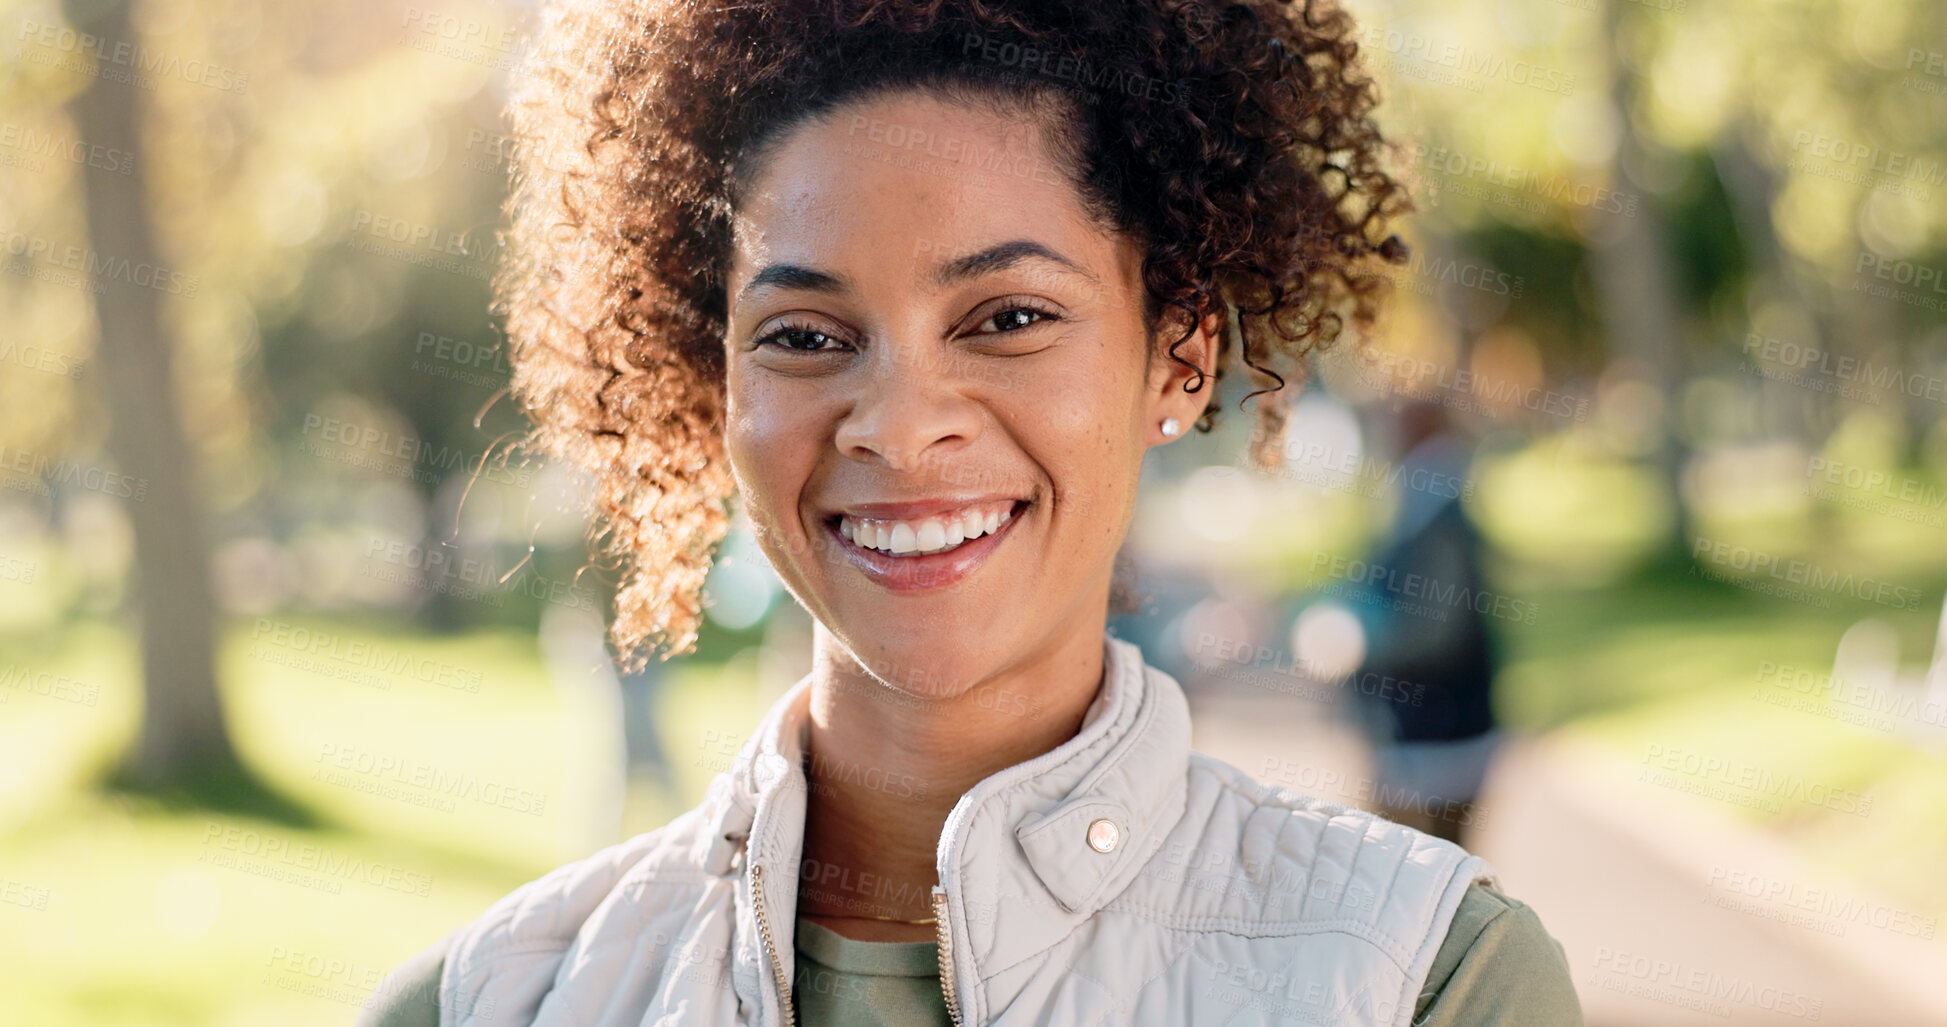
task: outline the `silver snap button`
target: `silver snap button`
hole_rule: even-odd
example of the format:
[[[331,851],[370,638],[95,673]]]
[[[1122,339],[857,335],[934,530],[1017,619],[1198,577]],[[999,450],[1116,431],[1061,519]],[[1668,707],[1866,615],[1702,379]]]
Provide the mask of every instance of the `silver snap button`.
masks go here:
[[[1119,841],[1119,829],[1115,822],[1107,818],[1098,818],[1091,823],[1087,831],[1087,841],[1091,848],[1100,853],[1108,853],[1114,850]]]

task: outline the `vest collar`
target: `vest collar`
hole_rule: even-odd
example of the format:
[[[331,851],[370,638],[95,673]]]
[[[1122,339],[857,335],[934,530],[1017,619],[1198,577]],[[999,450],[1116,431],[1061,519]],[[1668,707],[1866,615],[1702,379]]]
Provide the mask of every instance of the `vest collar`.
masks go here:
[[[937,866],[948,900],[953,939],[981,963],[1005,965],[1058,941],[1119,894],[1156,852],[1184,811],[1190,739],[1189,711],[1181,688],[1172,678],[1145,663],[1136,645],[1104,633],[1104,681],[1075,736],[1046,753],[996,772],[966,791],[951,810],[939,840]],[[800,860],[807,788],[801,760],[808,741],[809,674],[774,703],[729,770],[712,782],[717,827],[706,836],[705,866],[720,875],[759,861],[767,866],[763,900],[773,929],[788,933],[795,916],[796,869]],[[1035,908],[1033,917],[1005,914]]]

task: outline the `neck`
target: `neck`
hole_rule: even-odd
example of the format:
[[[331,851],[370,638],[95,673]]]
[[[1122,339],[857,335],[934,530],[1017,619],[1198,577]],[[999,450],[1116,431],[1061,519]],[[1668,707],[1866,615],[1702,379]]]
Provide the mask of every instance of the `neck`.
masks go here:
[[[936,858],[944,821],[962,794],[990,775],[1051,750],[1075,736],[1103,681],[1103,611],[1090,632],[1085,627],[1051,632],[1051,644],[949,697],[924,699],[896,690],[865,672],[836,638],[817,625],[809,714],[808,793],[798,911],[817,920],[856,916],[848,924],[883,923],[870,918],[922,919],[932,915],[930,889],[938,882]]]

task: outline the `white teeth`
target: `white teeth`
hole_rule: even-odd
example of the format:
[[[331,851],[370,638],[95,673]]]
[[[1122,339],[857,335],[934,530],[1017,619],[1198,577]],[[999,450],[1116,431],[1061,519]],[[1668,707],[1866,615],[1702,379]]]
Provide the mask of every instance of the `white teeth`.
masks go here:
[[[965,510],[951,516],[937,516],[911,521],[860,520],[847,516],[841,518],[839,526],[841,534],[858,545],[898,555],[924,555],[948,551],[968,541],[995,532],[1012,517],[1013,503],[1005,503],[983,508]]]

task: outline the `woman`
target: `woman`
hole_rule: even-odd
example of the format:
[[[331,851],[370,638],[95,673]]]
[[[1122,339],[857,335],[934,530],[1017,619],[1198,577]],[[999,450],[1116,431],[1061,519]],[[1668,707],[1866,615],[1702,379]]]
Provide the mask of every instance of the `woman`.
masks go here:
[[[1146,450],[1215,424],[1214,386],[1235,359],[1265,383],[1258,459],[1278,453],[1282,369],[1337,334],[1343,317],[1369,324],[1403,190],[1384,173],[1348,18],[1335,10],[1201,0],[1100,4],[759,0],[732,5],[616,0],[555,7],[514,104],[519,158],[512,241],[520,261],[501,282],[517,395],[545,452],[595,471],[612,548],[629,562],[611,635],[624,654],[693,643],[701,581],[734,499],[784,583],[816,620],[813,671],[779,700],[698,808],[523,887],[389,977],[366,1022],[466,1024],[1483,1024],[1580,1022],[1562,953],[1527,908],[1495,892],[1492,870],[1458,846],[1338,805],[1273,788],[1191,750],[1183,691],[1104,627],[1128,590],[1114,573]]]

